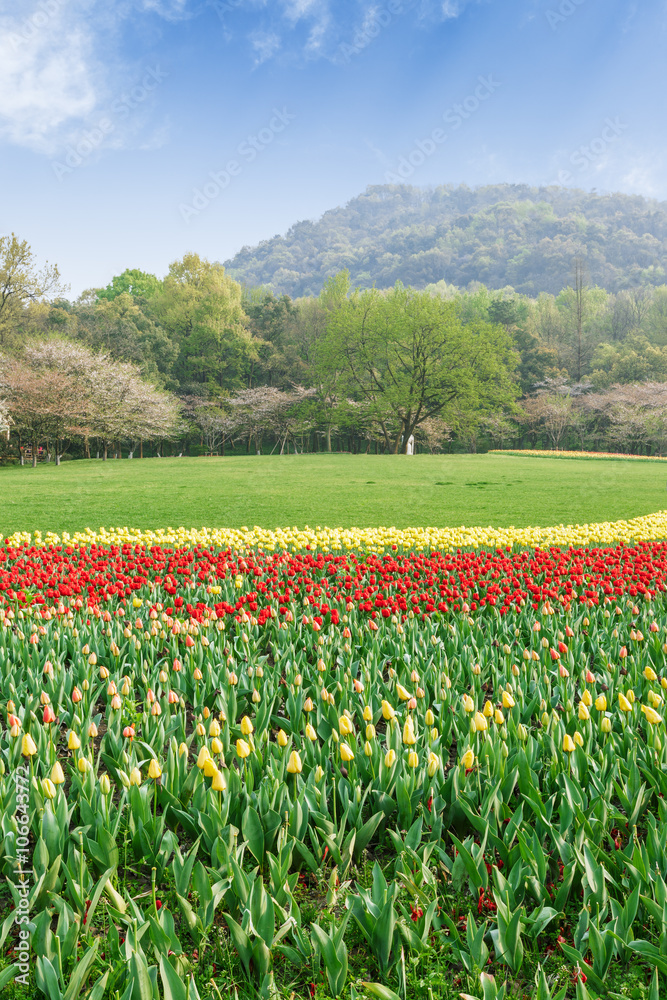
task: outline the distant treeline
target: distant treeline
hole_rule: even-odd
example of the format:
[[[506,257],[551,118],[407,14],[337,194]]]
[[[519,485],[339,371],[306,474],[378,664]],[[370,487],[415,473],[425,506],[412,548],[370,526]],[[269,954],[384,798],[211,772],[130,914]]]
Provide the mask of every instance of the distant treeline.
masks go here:
[[[293,299],[264,288],[241,287],[221,266],[190,254],[172,264],[165,278],[127,269],[103,289],[88,290],[73,303],[62,296],[57,268],[36,269],[30,246],[14,237],[0,238],[0,281],[7,291],[0,305],[0,458],[8,462],[43,455],[55,457],[328,450],[401,452],[413,436],[419,451],[481,450],[491,447],[561,447],[657,454],[667,451],[667,285],[638,284],[612,292],[592,284],[587,262],[579,256],[570,261],[570,282],[556,295],[542,291],[535,299],[510,288],[491,290],[482,284],[463,291],[443,282],[422,290],[397,284],[389,290],[356,289],[347,270],[328,278],[319,295]]]

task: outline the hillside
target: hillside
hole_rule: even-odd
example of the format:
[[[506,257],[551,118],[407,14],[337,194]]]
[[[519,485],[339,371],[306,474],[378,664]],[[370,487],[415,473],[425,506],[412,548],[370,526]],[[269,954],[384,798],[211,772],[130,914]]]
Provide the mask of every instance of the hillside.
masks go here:
[[[445,186],[429,189],[392,185],[374,186],[342,207],[328,211],[317,221],[299,221],[285,234],[243,249],[225,264],[229,274],[245,284],[270,286],[275,292],[298,296],[318,293],[325,278],[347,266],[356,285],[387,287],[399,280],[419,288],[441,280],[462,287],[476,281],[495,289],[511,285],[518,291],[535,297],[541,291],[556,293],[572,282],[572,260],[579,255],[585,259],[591,282],[612,291],[645,283],[662,284],[667,272],[667,203],[618,193],[603,195],[553,186],[536,188],[509,184],[476,188]]]

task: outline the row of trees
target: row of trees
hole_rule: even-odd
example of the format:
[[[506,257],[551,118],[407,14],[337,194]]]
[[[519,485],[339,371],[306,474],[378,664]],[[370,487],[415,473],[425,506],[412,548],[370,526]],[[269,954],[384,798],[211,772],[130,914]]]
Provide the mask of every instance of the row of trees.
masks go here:
[[[0,239],[0,432],[10,430],[5,452],[28,445],[34,460],[40,445],[53,457],[143,453],[144,442],[153,442],[156,451],[220,453],[239,446],[247,451],[323,450],[402,451],[413,434],[421,448],[433,450],[526,444],[555,447],[577,440],[577,446],[663,451],[660,411],[647,400],[662,397],[656,387],[667,382],[667,287],[638,287],[613,294],[588,286],[584,262],[575,259],[572,285],[560,293],[531,300],[508,289],[495,293],[482,286],[463,292],[441,282],[422,291],[397,285],[391,290],[353,289],[347,271],[328,279],[319,295],[293,301],[264,289],[244,289],[220,267],[191,254],[172,264],[164,280],[136,270],[115,277],[107,288],[88,291],[73,303],[64,298],[57,267],[37,268],[29,246],[12,236]]]

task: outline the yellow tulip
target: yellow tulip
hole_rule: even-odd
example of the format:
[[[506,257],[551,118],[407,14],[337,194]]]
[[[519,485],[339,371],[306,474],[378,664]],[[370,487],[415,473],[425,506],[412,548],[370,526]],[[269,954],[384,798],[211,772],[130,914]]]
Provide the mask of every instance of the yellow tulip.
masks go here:
[[[208,730],[209,737],[215,738],[220,736],[221,728],[219,722],[213,718],[209,726],[209,732]]]
[[[56,788],[52,781],[48,778],[44,778],[41,783],[43,795],[48,799],[54,799],[56,795]]]
[[[221,741],[216,737],[214,737],[211,742],[211,749],[212,753],[217,754],[221,753],[223,749],[223,745]]]
[[[372,721],[373,715],[372,711],[368,705],[365,705],[363,712],[363,720],[367,722]]]
[[[366,731],[365,735],[367,740],[371,740],[375,738],[376,732],[375,727],[371,724],[367,724]]]
[[[68,739],[68,750],[75,750],[81,748],[81,743],[79,738],[77,734],[72,731],[70,731]]]
[[[494,715],[494,720],[495,724],[500,725],[504,724],[504,715],[500,709],[496,709]]]
[[[576,731],[573,736],[574,742],[577,745],[581,747],[584,743],[583,738],[580,733]]]
[[[352,724],[350,720],[346,715],[342,715],[339,719],[339,731],[341,735],[348,735],[352,733],[353,729]]]
[[[315,741],[317,738],[317,734],[315,728],[311,724],[307,724],[305,729],[305,733],[306,737],[312,741]]]
[[[248,716],[244,716],[241,721],[241,731],[245,737],[246,736],[252,734],[254,728],[252,723]]]
[[[399,683],[397,683],[396,688],[398,696],[400,700],[405,701],[409,700],[411,696],[409,692]]]
[[[21,744],[21,752],[24,757],[31,757],[37,753],[37,748],[35,743],[30,734],[24,734]]]
[[[340,745],[340,753],[342,758],[345,762],[349,762],[354,758],[354,754],[348,744],[343,741]]]
[[[419,765],[419,759],[417,754],[414,750],[409,752],[408,757],[408,766],[414,769]]]
[[[56,761],[52,769],[50,777],[52,782],[57,785],[64,783],[65,779],[62,767],[60,762]]]
[[[603,712],[607,710],[607,700],[605,695],[601,693],[595,700],[595,707],[598,711]]]
[[[208,747],[202,746],[199,752],[197,760],[197,766],[199,769],[203,769],[205,762],[211,757]]]
[[[583,701],[579,703],[578,712],[578,717],[580,721],[586,721],[590,719],[590,714],[586,706]]]
[[[395,717],[395,712],[393,708],[388,701],[382,699],[382,710],[383,718],[387,721],[389,721]]]
[[[280,747],[285,747],[288,742],[288,738],[286,734],[283,729],[279,729],[276,739],[277,742]]]
[[[586,707],[590,708],[592,704],[592,697],[590,691],[587,689],[585,689],[582,696],[582,701]]]
[[[490,700],[487,700],[484,705],[483,710],[483,714],[486,718],[490,718],[493,716],[494,712],[493,706]]]
[[[505,690],[502,696],[502,702],[503,706],[506,710],[511,708],[515,706],[515,701],[511,693]]]
[[[430,727],[434,725],[435,720],[434,715],[430,707],[425,714],[425,725]]]
[[[85,757],[80,757],[77,763],[77,767],[80,773],[84,774],[93,767]]]
[[[212,782],[211,787],[213,791],[221,792],[227,790],[227,784],[225,776],[221,770],[216,769]]]
[[[251,751],[249,746],[247,742],[241,738],[236,741],[236,751],[239,758],[244,759],[248,757]]]
[[[130,781],[130,785],[134,785],[139,786],[142,780],[141,774],[138,768],[134,767],[130,773],[129,779]]]
[[[461,763],[464,768],[468,770],[472,768],[474,763],[474,759],[475,759],[473,750],[469,748],[463,755],[461,759]]]
[[[293,774],[300,774],[302,771],[302,763],[299,754],[296,750],[292,750],[286,768],[287,772]]]
[[[625,712],[629,712],[632,710],[632,706],[628,700],[622,692],[619,692],[618,698],[619,704],[620,709]]]
[[[607,734],[611,732],[611,721],[609,717],[605,716],[601,722],[601,729],[603,733]]]
[[[105,796],[109,794],[111,790],[111,786],[109,776],[107,773],[103,773],[99,779],[100,789],[101,793]]]
[[[575,749],[575,744],[569,734],[565,734],[563,741],[563,750],[569,753],[573,752]]]
[[[652,682],[657,680],[657,675],[651,666],[647,665],[642,672],[644,676],[647,680]]]
[[[394,750],[390,749],[386,754],[384,760],[385,767],[390,768],[394,765],[396,758],[396,754]]]
[[[647,721],[653,725],[663,722],[663,718],[652,708],[648,706],[642,706],[642,710],[647,718]]]
[[[152,779],[157,779],[161,777],[162,772],[160,767],[156,759],[152,758],[149,765],[148,773],[148,777]]]
[[[437,754],[431,751],[428,757],[428,776],[432,778],[434,776],[440,765],[440,759]]]
[[[413,719],[409,716],[404,725],[403,734],[403,743],[407,745],[414,745],[416,741],[412,720]]]
[[[475,708],[474,702],[472,698],[468,694],[464,694],[462,700],[464,710],[468,713],[473,712]]]
[[[473,719],[476,730],[481,732],[488,729],[488,724],[486,719],[484,715],[480,712],[476,712]]]

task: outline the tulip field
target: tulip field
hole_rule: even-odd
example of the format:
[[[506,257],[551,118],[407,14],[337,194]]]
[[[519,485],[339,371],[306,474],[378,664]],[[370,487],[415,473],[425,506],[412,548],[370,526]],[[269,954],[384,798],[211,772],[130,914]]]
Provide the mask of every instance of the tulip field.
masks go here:
[[[209,998],[379,998],[386,1000],[625,998],[656,1000],[667,995],[667,511],[630,521],[525,529],[114,530],[57,535],[17,533],[0,543],[0,993],[12,1000],[193,1000]]]

